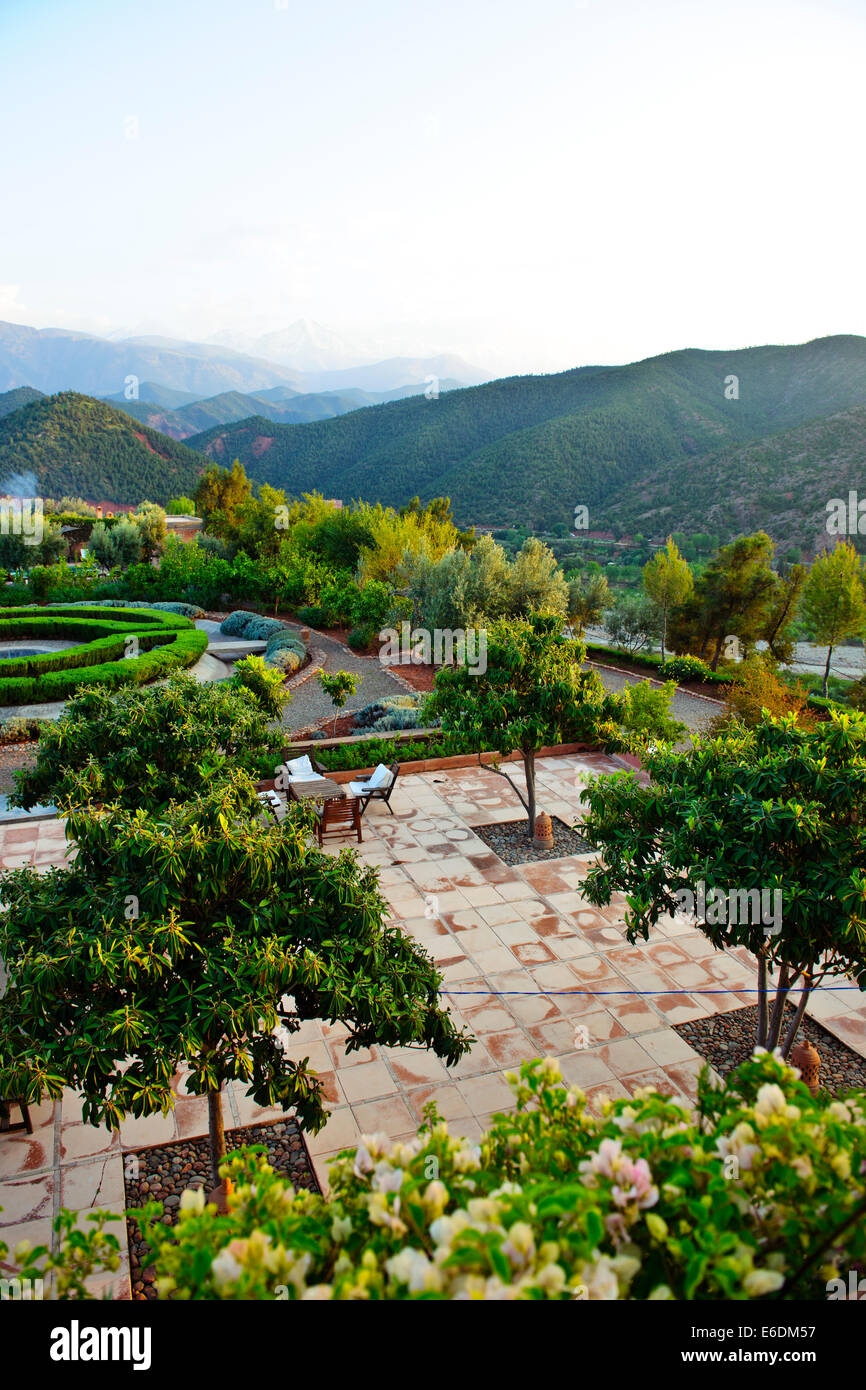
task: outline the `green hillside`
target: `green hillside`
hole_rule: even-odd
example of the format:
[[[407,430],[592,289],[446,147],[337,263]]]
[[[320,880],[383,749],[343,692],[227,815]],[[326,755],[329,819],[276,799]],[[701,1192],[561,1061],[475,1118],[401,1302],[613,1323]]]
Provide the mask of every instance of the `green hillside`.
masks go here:
[[[43,393],[31,387],[23,386],[0,394],[0,419],[18,410],[27,405],[44,398]]]
[[[807,423],[748,444],[654,469],[599,512],[596,521],[601,528],[616,527],[628,533],[641,532],[649,539],[662,539],[673,530],[705,531],[725,537],[765,529],[779,544],[813,553],[827,544],[826,505],[831,497],[848,498],[849,488],[866,497],[866,405]]]
[[[43,496],[70,496],[135,504],[143,498],[160,501],[193,491],[205,460],[184,445],[163,436],[103,402],[71,391],[40,399],[0,419],[0,459],[4,473],[34,473]]]
[[[191,437],[189,444],[224,465],[239,457],[252,477],[298,492],[316,488],[328,495],[398,503],[448,494],[460,523],[526,521],[537,527],[571,520],[576,503],[588,505],[592,521],[643,478],[804,423],[857,406],[866,398],[866,338],[848,336],[820,339],[801,346],[774,346],[720,352],[686,349],[622,367],[589,367],[554,375],[513,377],[427,399],[422,396],[355,411],[332,420],[297,426],[276,424],[261,415]],[[738,399],[726,398],[726,380],[737,377]]]

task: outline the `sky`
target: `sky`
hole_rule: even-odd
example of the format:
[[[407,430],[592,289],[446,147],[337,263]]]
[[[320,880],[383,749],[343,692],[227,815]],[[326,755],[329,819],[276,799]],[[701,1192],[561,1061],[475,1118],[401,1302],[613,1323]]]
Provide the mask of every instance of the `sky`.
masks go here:
[[[307,317],[381,352],[455,352],[493,373],[552,371],[590,363],[620,363],[681,347],[730,348],[866,331],[862,79],[866,58],[866,0],[532,0],[365,0],[0,0],[0,320],[104,333],[121,330],[204,340],[223,330],[259,335]]]

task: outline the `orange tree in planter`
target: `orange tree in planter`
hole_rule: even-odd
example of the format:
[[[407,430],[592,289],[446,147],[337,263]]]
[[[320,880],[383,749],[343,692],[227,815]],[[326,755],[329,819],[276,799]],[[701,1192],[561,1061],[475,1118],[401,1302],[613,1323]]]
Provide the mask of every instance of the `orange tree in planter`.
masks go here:
[[[788,1054],[813,987],[822,979],[850,975],[866,990],[866,715],[832,713],[829,721],[812,730],[796,726],[796,717],[766,718],[754,728],[736,727],[714,738],[696,740],[693,750],[681,754],[662,748],[645,755],[649,786],[622,774],[593,779],[583,793],[590,809],[579,829],[603,855],[581,886],[585,896],[598,905],[608,904],[614,891],[626,894],[628,939],[645,938],[659,918],[698,905],[697,925],[717,949],[747,948],[755,957],[759,975],[757,1044]],[[795,988],[800,995],[790,1027],[784,1028],[785,1003]],[[772,1006],[770,978],[775,975]]]
[[[585,642],[564,635],[565,618],[549,613],[532,612],[524,619],[501,619],[486,629],[486,666],[481,662],[444,667],[437,672],[433,694],[426,708],[428,715],[440,718],[444,731],[463,734],[479,757],[484,750],[495,749],[504,757],[518,749],[523,759],[526,788],[525,794],[500,767],[493,768],[508,781],[526,811],[528,837],[533,835],[536,812],[535,755],[540,748],[569,739],[617,745],[619,702],[606,695],[597,673],[580,669],[586,653]]]
[[[425,1046],[449,1064],[458,1062],[472,1041],[438,1004],[440,977],[428,955],[389,920],[374,871],[361,866],[350,849],[335,858],[313,847],[302,808],[295,808],[280,826],[260,817],[253,781],[238,772],[232,785],[222,782],[196,800],[170,803],[157,813],[113,807],[70,811],[66,831],[79,850],[69,867],[44,873],[28,868],[6,874],[0,916],[0,953],[9,982],[0,1004],[0,1093],[37,1101],[43,1094],[58,1099],[65,1085],[83,1094],[85,1121],[117,1127],[124,1116],[166,1113],[174,1103],[172,1080],[180,1065],[189,1067],[188,1092],[208,1096],[211,1163],[215,1185],[225,1152],[220,1095],[225,1081],[238,1080],[259,1105],[295,1108],[301,1125],[316,1132],[326,1120],[320,1082],[305,1062],[288,1058],[284,1047],[304,1019],[340,1020],[349,1030],[348,1050],[378,1044]]]

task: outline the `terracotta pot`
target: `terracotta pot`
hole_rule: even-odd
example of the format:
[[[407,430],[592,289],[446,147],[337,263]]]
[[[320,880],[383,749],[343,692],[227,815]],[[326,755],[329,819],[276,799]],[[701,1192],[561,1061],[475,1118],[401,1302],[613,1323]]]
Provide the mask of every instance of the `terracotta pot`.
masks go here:
[[[310,636],[310,629],[306,627],[301,629],[300,634],[301,641],[306,645],[309,644]]]
[[[206,1194],[206,1203],[215,1203],[219,1215],[226,1214],[228,1210],[227,1201],[227,1197],[233,1192],[233,1185],[232,1180],[226,1179],[215,1188],[210,1191]]]
[[[819,1087],[820,1058],[818,1052],[810,1042],[806,1041],[802,1044],[792,1048],[789,1055],[790,1062],[800,1071],[803,1083],[808,1086],[813,1095],[817,1094]]]
[[[541,812],[536,818],[534,830],[533,847],[541,849],[549,849],[553,847],[554,843],[553,831],[551,819],[547,813]]]

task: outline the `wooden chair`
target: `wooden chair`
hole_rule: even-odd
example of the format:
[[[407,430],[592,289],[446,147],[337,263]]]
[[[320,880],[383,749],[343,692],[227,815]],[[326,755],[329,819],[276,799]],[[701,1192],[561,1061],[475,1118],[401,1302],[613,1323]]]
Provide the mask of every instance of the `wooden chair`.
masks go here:
[[[324,801],[321,806],[316,808],[318,842],[322,847],[324,834],[345,834],[355,830],[358,843],[362,843],[362,832],[360,816],[360,805],[357,797],[334,797]]]
[[[23,1101],[15,1099],[5,1099],[0,1096],[0,1132],[10,1132],[24,1130],[29,1134],[33,1134],[33,1128],[27,1104]],[[11,1105],[17,1105],[20,1109],[22,1116],[22,1122],[11,1123]]]
[[[400,768],[400,764],[396,762],[388,767],[391,774],[391,781],[387,787],[379,788],[372,788],[366,791],[358,790],[357,794],[360,801],[360,814],[363,815],[369,803],[373,799],[382,800],[393,816],[393,811],[390,805],[390,799],[396,783]],[[357,778],[353,785],[359,789],[369,782],[369,775]]]

